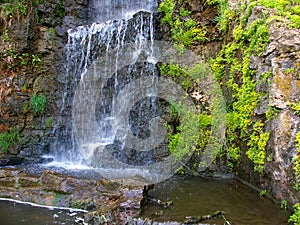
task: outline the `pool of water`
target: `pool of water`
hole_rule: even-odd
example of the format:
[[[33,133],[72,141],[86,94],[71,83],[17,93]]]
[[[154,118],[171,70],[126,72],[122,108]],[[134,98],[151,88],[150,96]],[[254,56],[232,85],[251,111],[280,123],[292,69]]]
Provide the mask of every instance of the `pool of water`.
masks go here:
[[[16,203],[5,201],[0,201],[0,224],[3,225],[53,225],[51,224],[67,225],[82,224],[83,219],[82,213],[74,212],[67,210],[52,210],[44,208],[35,207],[27,205]]]
[[[209,179],[197,177],[174,177],[166,181],[155,185],[154,189],[148,192],[149,197],[174,202],[171,206],[165,209],[152,203],[147,203],[144,209],[142,216],[159,222],[172,221],[183,222],[187,216],[201,216],[208,215],[220,210],[225,212],[225,218],[229,221],[231,225],[277,225],[288,224],[287,221],[292,212],[281,209],[266,197],[260,196],[257,192],[245,185],[233,179]],[[65,210],[52,210],[25,205],[4,201],[0,201],[0,225],[38,225],[63,224],[67,225],[82,224],[81,219],[83,217],[82,213],[76,213]],[[224,225],[224,218],[216,218],[211,220],[203,221],[200,223],[209,224]]]
[[[277,225],[288,224],[287,222],[291,212],[282,209],[264,196],[260,196],[257,192],[245,185],[233,179],[208,179],[197,177],[188,177],[184,179],[180,177],[176,177],[156,185],[154,189],[149,191],[149,197],[156,198],[166,201],[172,201],[173,203],[169,208],[164,209],[152,203],[146,205],[143,215],[143,217],[151,218],[156,221],[185,221],[185,216],[202,216],[212,214],[216,211],[224,211],[226,219],[233,225]],[[213,220],[203,221],[202,223],[221,225],[225,222],[224,218],[211,219]]]

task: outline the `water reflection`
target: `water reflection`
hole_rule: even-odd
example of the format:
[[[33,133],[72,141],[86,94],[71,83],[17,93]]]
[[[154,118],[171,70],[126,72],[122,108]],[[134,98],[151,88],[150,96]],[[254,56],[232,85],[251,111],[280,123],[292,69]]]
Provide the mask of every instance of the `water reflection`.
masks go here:
[[[220,210],[225,212],[226,219],[234,225],[286,225],[291,212],[282,210],[279,206],[275,204],[266,197],[260,197],[258,193],[246,186],[235,180],[229,179],[221,180],[198,178],[200,177],[190,177],[186,179],[180,178],[173,178],[163,183],[157,184],[154,190],[149,191],[149,195],[155,198],[159,198],[166,201],[173,201],[173,205],[168,209],[163,211],[162,215],[157,216],[153,215],[162,209],[152,204],[147,205],[143,216],[152,218],[157,221],[184,221],[186,216],[199,216],[208,215]],[[224,219],[220,218],[208,221],[204,223],[220,225],[224,225]]]
[[[61,224],[68,225],[81,224],[82,213],[78,213],[62,210],[51,210],[43,208],[34,207],[6,201],[0,201],[0,224],[3,225],[40,225]]]

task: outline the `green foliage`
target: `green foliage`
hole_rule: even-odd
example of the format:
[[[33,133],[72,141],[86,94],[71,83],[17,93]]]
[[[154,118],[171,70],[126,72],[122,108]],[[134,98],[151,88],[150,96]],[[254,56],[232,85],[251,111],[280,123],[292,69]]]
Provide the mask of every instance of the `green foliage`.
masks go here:
[[[157,10],[164,13],[164,16],[161,21],[162,23],[166,23],[170,26],[175,48],[177,49],[179,53],[184,53],[185,47],[189,47],[195,43],[202,43],[207,41],[206,35],[208,31],[206,26],[198,26],[196,22],[190,18],[186,18],[192,13],[186,9],[182,7],[180,9],[179,15],[177,16],[174,15],[174,10],[175,4],[174,0],[166,0],[161,2]]]
[[[23,112],[26,113],[29,111],[29,105],[26,101],[26,103],[24,103],[23,108]]]
[[[181,167],[177,169],[176,174],[182,176],[186,175],[186,171],[184,167]]]
[[[294,208],[294,212],[293,213],[290,217],[288,221],[288,222],[292,222],[296,225],[299,225],[300,223],[300,203],[296,203],[293,207]]]
[[[198,132],[199,134],[198,127],[194,125],[198,123],[198,119],[196,114],[185,107],[187,106],[179,105],[175,107],[179,109],[180,121],[180,126],[176,128],[178,132],[178,133],[168,135],[169,139],[169,149],[171,153],[175,158],[176,160],[180,160],[184,158],[185,156],[190,155],[192,151],[196,150],[196,144],[198,137]]]
[[[28,65],[28,63],[29,53],[23,53],[18,56],[18,57],[21,61],[21,65],[25,65],[24,66]]]
[[[282,200],[280,206],[281,209],[286,210],[287,210],[287,201],[286,200]]]
[[[63,18],[65,14],[66,11],[64,5],[64,1],[66,0],[58,0],[60,1],[56,4],[55,9],[55,13],[56,17]]]
[[[9,30],[7,29],[5,29],[3,37],[3,39],[5,42],[9,42],[10,40],[9,33],[8,35]]]
[[[181,85],[183,89],[187,91],[191,88],[195,87],[195,82],[188,74],[186,69],[179,67],[179,65],[170,63],[171,64],[162,64],[160,67],[160,71],[162,75],[169,77],[171,77],[173,81]]]
[[[292,110],[294,110],[299,116],[300,114],[300,100],[299,102],[291,104],[290,106]]]
[[[254,163],[254,170],[260,172],[264,171],[263,170],[266,157],[266,153],[265,150],[270,136],[270,132],[263,132],[263,128],[264,124],[260,121],[259,121],[255,123],[253,127],[253,131],[250,135],[249,140],[247,143],[248,149],[246,153],[249,159],[253,161]]]
[[[184,8],[180,8],[180,16],[185,17],[186,17],[192,13]]]
[[[46,97],[45,95],[41,93],[41,94],[34,93],[31,97],[30,100],[30,105],[33,110],[34,113],[37,114],[42,114],[44,112],[46,105]]]
[[[208,113],[201,113],[198,115],[199,123],[199,127],[200,129],[198,137],[197,148],[199,150],[204,150],[207,146],[209,143],[212,133],[211,129],[209,129],[212,124],[212,116],[207,114]]]
[[[285,74],[289,75],[290,74],[294,74],[296,72],[296,68],[292,67],[292,68],[285,70]]]
[[[229,8],[229,5],[227,0],[218,0],[219,12],[219,14],[217,18],[216,19],[218,23],[219,27],[219,30],[223,31],[227,31],[231,25],[235,18],[237,14],[234,10]],[[214,0],[213,2],[215,2]]]
[[[272,120],[270,119],[276,118],[279,112],[279,110],[272,106],[268,106],[266,113],[266,117],[267,121]]]
[[[300,29],[300,4],[298,1],[282,0],[259,0],[258,3],[258,4],[263,6],[269,9],[274,8],[278,10],[278,14],[279,16],[283,16],[289,19],[292,23],[289,27],[294,27],[298,29]]]
[[[53,124],[53,119],[51,117],[47,117],[49,118],[46,118],[45,122],[45,126],[49,128],[51,128]]]
[[[33,54],[32,55],[32,64],[34,67],[38,67],[41,62],[41,60],[37,55]]]
[[[32,11],[33,13],[33,7],[35,7],[42,2],[39,0],[7,0],[3,2],[5,3],[0,5],[0,20],[2,20],[7,23],[9,20],[14,19],[19,19],[23,17],[27,17]]]
[[[48,38],[51,40],[56,36],[56,29],[54,28],[49,28]]]
[[[239,162],[240,155],[239,140],[243,140],[247,142],[248,150],[246,154],[254,163],[254,169],[261,172],[265,161],[265,148],[269,138],[269,133],[263,133],[263,120],[253,125],[254,110],[260,98],[260,94],[256,90],[256,80],[254,76],[255,71],[250,69],[250,55],[259,55],[264,51],[265,47],[269,42],[268,24],[265,18],[255,20],[251,23],[247,25],[247,16],[249,16],[253,7],[256,3],[252,3],[247,7],[250,8],[246,15],[241,17],[241,22],[234,27],[233,34],[234,40],[227,44],[223,45],[222,49],[215,59],[211,60],[211,67],[214,73],[216,79],[220,82],[227,78],[226,86],[232,90],[233,102],[229,109],[226,120],[227,126],[226,140],[228,148],[227,153],[229,160],[229,167],[231,167]],[[221,15],[226,15],[226,9],[229,11],[227,1],[222,3],[219,0],[219,10]],[[221,29],[225,30],[229,27],[225,24],[221,25]],[[262,79],[267,79],[264,74],[262,74]],[[228,73],[228,77],[224,76]]]
[[[272,71],[267,71],[269,72],[262,73],[261,76],[261,80],[264,81],[268,80],[269,78],[273,77],[273,75]]]
[[[0,134],[0,148],[2,152],[7,152],[9,148],[9,147],[14,146],[17,144],[20,138],[20,134],[18,130],[14,129],[12,129],[7,132],[1,133]]]
[[[260,191],[259,195],[261,196],[265,196],[267,192],[267,190],[266,189],[262,189],[264,190]]]
[[[12,70],[21,64],[22,66],[26,66],[31,65],[35,67],[37,67],[40,65],[41,61],[41,60],[37,55],[33,54],[32,55],[28,53],[20,53],[11,48],[7,48],[5,54],[4,52],[3,57],[7,57],[8,60],[7,61],[6,65],[8,69]]]
[[[288,6],[289,6],[291,1],[289,0],[258,0],[259,4],[264,6],[268,8],[275,8],[280,11],[278,12],[283,12],[287,7]]]
[[[159,12],[164,12],[165,15],[164,16],[161,21],[162,23],[166,23],[170,25],[171,27],[173,24],[173,15],[175,4],[174,0],[164,0],[166,1],[162,1],[159,6],[158,9]]]
[[[199,89],[203,87],[208,88],[206,95],[210,96],[211,103],[210,107],[206,109],[206,111],[197,112],[183,105],[172,103],[170,106],[170,114],[180,118],[180,125],[176,127],[175,131],[169,128],[168,136],[169,142],[169,148],[172,155],[178,160],[179,160],[195,151],[200,155],[204,155],[207,148],[212,158],[216,156],[223,144],[223,143],[220,144],[221,137],[217,134],[220,129],[221,131],[223,126],[222,124],[225,119],[224,104],[221,99],[222,93],[217,82],[212,82],[211,78],[212,74],[211,71],[207,65],[199,63],[188,69],[186,68],[181,68],[177,65],[171,64],[162,64],[160,68],[162,74],[171,77],[176,81],[182,85],[186,82],[190,84],[191,87]],[[205,84],[205,82],[210,82],[209,88]],[[206,163],[206,158],[200,163]],[[201,167],[206,165],[199,164]],[[218,131],[213,134],[212,136],[213,131]]]
[[[219,1],[217,0],[208,0],[206,1],[208,5],[215,5],[219,3]]]
[[[294,169],[296,177],[296,183],[300,184],[299,183],[300,175],[300,132],[298,132],[296,136],[296,140],[297,154],[295,158],[293,164],[294,162]]]

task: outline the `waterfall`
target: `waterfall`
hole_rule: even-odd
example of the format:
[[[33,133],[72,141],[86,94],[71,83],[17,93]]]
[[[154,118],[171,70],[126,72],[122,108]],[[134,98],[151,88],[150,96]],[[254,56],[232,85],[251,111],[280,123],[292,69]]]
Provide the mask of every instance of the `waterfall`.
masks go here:
[[[80,81],[75,94],[73,106],[73,129],[77,144],[82,153],[88,158],[93,157],[91,150],[96,146],[110,144],[115,140],[118,131],[122,130],[126,133],[125,122],[128,113],[124,112],[131,107],[129,99],[132,97],[131,91],[119,93],[131,82],[145,73],[151,77],[149,88],[144,87],[148,93],[144,93],[145,97],[148,95],[153,96],[157,88],[156,79],[158,73],[155,65],[148,63],[144,63],[144,67],[135,64],[142,53],[151,56],[152,49],[150,41],[150,47],[147,40],[153,40],[153,26],[149,25],[153,23],[153,17],[150,13],[142,12],[135,15],[130,19],[125,19],[117,21],[108,21],[100,24],[94,23],[89,27],[80,27],[69,32],[68,62],[70,63],[70,67],[74,74],[80,74]],[[133,49],[128,49],[125,45],[125,40],[132,44]],[[129,62],[124,67],[124,60]],[[116,96],[123,97],[121,100]]]
[[[193,101],[187,97],[187,93],[177,84],[171,80],[160,76],[157,62],[180,63],[191,67],[197,60],[197,56],[191,52],[178,55],[172,44],[156,40],[154,21],[157,4],[154,0],[143,1],[123,0],[93,0],[91,8],[91,25],[80,26],[68,31],[68,40],[66,48],[66,77],[73,81],[66,84],[66,91],[63,97],[62,113],[66,110],[72,110],[72,121],[68,121],[71,125],[67,132],[71,132],[72,146],[68,149],[54,149],[55,161],[64,164],[70,163],[76,166],[86,165],[108,179],[119,179],[136,175],[144,176],[149,182],[158,182],[170,177],[178,167],[168,149],[167,130],[166,123],[172,123],[172,119],[168,110],[170,102],[180,102],[187,106],[193,106]]]
[[[153,12],[157,9],[156,1],[151,0],[145,1],[121,0],[107,1],[92,0],[90,16],[92,24],[75,28],[68,31],[66,77],[72,77],[74,91],[72,109],[72,135],[73,145],[72,149],[65,151],[58,149],[55,155],[55,160],[64,163],[70,162],[90,165],[105,176],[105,173],[111,174],[111,169],[129,171],[129,176],[138,171],[149,171],[146,167],[160,160],[153,158],[153,151],[160,151],[162,155],[169,155],[165,142],[166,131],[162,120],[158,118],[163,112],[162,108],[166,106],[166,101],[158,98],[159,80],[159,72],[155,64],[156,60],[153,47],[155,36],[153,21]],[[114,178],[127,176],[123,173]],[[64,98],[69,94],[65,93]],[[66,90],[70,90],[69,86]]]
[[[157,1],[151,0],[91,0],[90,7],[90,16],[89,14],[90,21],[95,22],[104,22],[110,20],[117,20],[125,18],[129,18],[134,14],[139,11],[144,11],[153,12],[157,10]]]

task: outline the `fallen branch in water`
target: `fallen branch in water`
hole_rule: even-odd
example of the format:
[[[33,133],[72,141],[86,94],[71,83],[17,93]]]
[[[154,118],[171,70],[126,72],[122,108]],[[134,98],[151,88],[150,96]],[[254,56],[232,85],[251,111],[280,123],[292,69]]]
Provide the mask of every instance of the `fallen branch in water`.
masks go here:
[[[229,221],[228,222],[224,216],[225,212],[223,211],[218,211],[214,212],[214,213],[210,215],[206,215],[197,217],[186,217],[186,221],[182,224],[186,225],[191,224],[196,224],[204,221],[209,220],[216,218],[221,217],[225,220],[225,224],[227,225],[231,225]]]
[[[159,199],[151,198],[147,197],[147,200],[150,202],[152,202],[164,208],[166,208],[172,205],[173,202],[171,201],[163,201]]]

